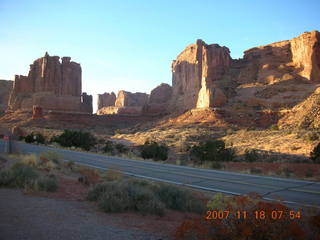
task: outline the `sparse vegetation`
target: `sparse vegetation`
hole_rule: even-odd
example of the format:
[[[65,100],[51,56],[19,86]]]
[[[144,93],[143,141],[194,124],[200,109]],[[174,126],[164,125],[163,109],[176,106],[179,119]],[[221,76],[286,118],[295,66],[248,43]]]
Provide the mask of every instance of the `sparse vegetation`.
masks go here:
[[[42,176],[35,168],[41,168],[42,165],[35,154],[30,154],[26,155],[19,156],[20,160],[14,164],[11,168],[0,171],[0,187],[4,187],[23,188],[31,190],[40,191],[48,191],[52,192],[57,190],[58,185],[57,180],[54,175],[46,176]]]
[[[37,184],[40,191],[53,192],[55,192],[57,190],[58,186],[57,179],[56,180],[55,176],[43,176],[45,177],[41,177],[37,180]]]
[[[203,201],[195,197],[190,191],[166,184],[153,183],[145,181],[135,180],[121,180],[96,185],[88,194],[88,200],[97,201],[102,210],[108,212],[121,212],[131,210],[139,212],[143,214],[150,214],[163,215],[164,213],[165,207],[181,211],[186,211],[199,213],[203,213],[205,209],[205,206]]]
[[[82,149],[88,151],[95,145],[97,141],[96,139],[91,133],[87,132],[78,131],[70,130],[65,130],[61,135],[53,137],[51,140],[52,142],[56,142],[65,147],[77,147]]]
[[[141,147],[141,157],[145,159],[161,160],[165,160],[168,158],[168,154],[169,148],[164,144],[159,144],[156,142],[152,142],[146,141]]]

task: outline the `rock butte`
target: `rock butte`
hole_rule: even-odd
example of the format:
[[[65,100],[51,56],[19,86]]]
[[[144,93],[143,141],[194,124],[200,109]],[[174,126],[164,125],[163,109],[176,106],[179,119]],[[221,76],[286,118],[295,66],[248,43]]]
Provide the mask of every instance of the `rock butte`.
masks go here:
[[[32,111],[34,105],[36,105],[37,109],[41,108],[46,111],[50,110],[68,112],[81,112],[92,113],[92,96],[90,96],[85,93],[82,94],[81,85],[81,65],[72,61],[70,57],[63,57],[61,62],[59,56],[50,56],[47,52],[45,56],[34,61],[34,63],[30,65],[30,70],[28,76],[16,75],[13,88],[11,92],[8,107],[10,111],[23,110]]]

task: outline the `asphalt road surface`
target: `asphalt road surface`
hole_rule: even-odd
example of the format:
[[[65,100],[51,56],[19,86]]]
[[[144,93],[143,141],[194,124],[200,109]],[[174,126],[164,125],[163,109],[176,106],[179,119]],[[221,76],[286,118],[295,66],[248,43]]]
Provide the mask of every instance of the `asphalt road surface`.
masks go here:
[[[133,160],[90,153],[73,151],[56,148],[35,145],[18,142],[13,142],[14,148],[23,153],[34,153],[38,154],[47,151],[56,151],[63,155],[65,161],[73,161],[79,164],[101,169],[106,169],[111,168],[121,170],[124,174],[153,180],[188,186],[194,188],[215,192],[219,192],[236,195],[246,194],[251,192],[255,192],[261,195],[267,200],[277,200],[281,199],[286,205],[295,205],[296,207],[307,206],[314,206],[320,208],[320,182],[316,182],[288,179],[250,175],[215,170],[203,169],[152,162],[137,160]],[[0,139],[0,152],[3,152],[5,142]]]

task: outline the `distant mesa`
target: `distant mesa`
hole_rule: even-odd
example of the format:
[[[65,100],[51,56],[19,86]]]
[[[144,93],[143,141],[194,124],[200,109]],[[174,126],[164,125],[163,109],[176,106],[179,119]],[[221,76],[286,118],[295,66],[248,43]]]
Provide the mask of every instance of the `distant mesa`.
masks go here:
[[[82,94],[82,89],[81,68],[80,64],[72,61],[70,57],[63,57],[61,62],[59,56],[50,56],[47,52],[45,56],[34,61],[30,66],[30,70],[28,76],[16,75],[15,78],[8,105],[8,109],[12,111],[21,110],[25,110],[32,111],[34,105],[46,111],[50,110],[68,112],[79,112],[92,113],[92,96],[90,96],[85,93]]]
[[[171,98],[172,93],[172,89],[170,85],[163,83],[152,90],[150,95],[145,93],[138,92],[134,93],[122,90],[117,93],[117,98],[114,93],[105,93],[98,96],[98,109],[97,114],[100,115],[112,114],[129,115],[161,115],[167,112],[168,108],[168,103]]]

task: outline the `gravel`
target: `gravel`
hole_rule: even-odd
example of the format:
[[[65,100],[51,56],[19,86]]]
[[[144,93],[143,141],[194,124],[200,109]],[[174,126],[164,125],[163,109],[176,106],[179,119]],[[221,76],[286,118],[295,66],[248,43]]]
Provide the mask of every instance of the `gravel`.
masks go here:
[[[65,239],[70,240],[90,240],[88,239],[103,240],[121,240],[125,239],[144,240],[158,240],[165,239],[152,233],[143,231],[139,229],[135,229],[123,227],[110,223],[110,218],[106,219],[103,214],[96,212],[90,204],[86,202],[81,202],[47,198],[24,195],[21,190],[9,189],[0,189],[0,240],[51,240]]]

